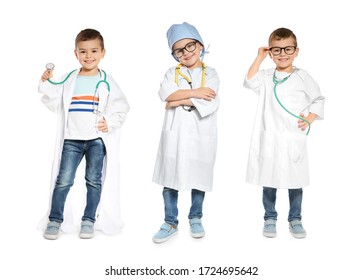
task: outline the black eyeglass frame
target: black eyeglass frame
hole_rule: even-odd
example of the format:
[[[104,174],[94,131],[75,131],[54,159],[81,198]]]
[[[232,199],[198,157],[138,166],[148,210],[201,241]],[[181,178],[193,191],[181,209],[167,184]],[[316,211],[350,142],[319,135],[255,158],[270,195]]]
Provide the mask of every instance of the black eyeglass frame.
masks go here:
[[[283,49],[285,53],[285,54],[290,55],[294,54],[296,52],[297,46],[288,46],[284,47],[270,47],[269,50],[273,56],[276,56],[281,54]],[[287,47],[288,48],[292,48],[294,50],[291,52],[286,52]],[[279,53],[273,53],[273,49],[279,50]]]
[[[194,40],[196,41],[192,41],[186,44],[183,48],[179,48],[172,51],[172,54],[174,58],[179,59],[186,53],[183,51],[191,52],[195,51],[198,41]],[[175,53],[179,52],[182,54],[179,56]],[[193,49],[188,49],[188,46],[192,47]],[[194,45],[194,48],[193,47]]]

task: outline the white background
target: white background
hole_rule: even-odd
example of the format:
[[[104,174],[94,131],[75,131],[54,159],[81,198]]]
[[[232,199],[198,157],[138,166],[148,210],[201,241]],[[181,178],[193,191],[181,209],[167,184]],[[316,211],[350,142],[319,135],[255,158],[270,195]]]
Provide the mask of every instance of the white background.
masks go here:
[[[111,1],[70,1],[2,1],[0,12],[1,44],[1,150],[0,233],[1,279],[93,279],[216,279],[221,277],[197,276],[198,268],[202,266],[255,266],[259,268],[259,276],[241,278],[265,279],[358,279],[362,248],[362,163],[362,136],[360,132],[362,95],[362,17],[357,1],[172,1],[155,0]],[[110,237],[98,232],[93,240],[79,240],[78,233],[63,235],[56,241],[45,240],[36,226],[48,209],[50,176],[55,134],[56,117],[41,104],[37,88],[39,79],[47,62],[56,63],[55,75],[59,76],[80,66],[73,53],[75,36],[84,28],[95,28],[103,34],[107,53],[100,66],[117,80],[132,107],[122,131],[122,215],[125,225],[122,234]],[[277,239],[267,239],[262,236],[263,213],[261,188],[244,182],[251,133],[258,97],[242,86],[245,73],[255,57],[260,46],[266,45],[269,34],[278,27],[291,28],[297,36],[300,52],[295,65],[308,71],[319,84],[326,99],[326,120],[314,123],[309,136],[309,152],[311,184],[304,192],[303,219],[308,235],[303,241],[290,237],[287,220],[288,206],[287,191],[279,190],[277,205],[279,214]],[[151,238],[163,221],[162,188],[151,181],[165,107],[157,95],[160,82],[168,68],[176,64],[168,49],[166,32],[171,24],[186,21],[197,27],[206,45],[210,44],[210,54],[206,55],[205,62],[216,69],[220,77],[219,141],[213,192],[207,193],[203,220],[207,235],[203,240],[190,238],[187,217],[190,202],[189,193],[180,193],[180,232],[171,241],[160,245],[153,244]],[[162,265],[166,268],[188,268],[196,271],[189,277],[105,276],[105,268],[157,268]],[[81,170],[74,191],[84,190]],[[274,67],[267,57],[262,68]],[[238,279],[242,276],[224,276],[223,279]]]

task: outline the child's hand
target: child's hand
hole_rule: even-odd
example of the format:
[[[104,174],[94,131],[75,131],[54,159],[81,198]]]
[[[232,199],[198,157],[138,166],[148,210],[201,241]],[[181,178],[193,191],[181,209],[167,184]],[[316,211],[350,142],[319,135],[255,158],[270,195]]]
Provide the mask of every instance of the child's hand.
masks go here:
[[[171,102],[166,102],[165,109],[167,110],[171,108]]]
[[[262,60],[264,60],[270,51],[268,46],[267,48],[266,46],[264,47],[260,47],[258,50],[258,57]]]
[[[193,103],[189,100],[191,99],[182,99],[184,100],[170,101],[166,102],[165,108],[166,110],[177,107],[182,106],[193,106]]]
[[[305,116],[302,112],[300,115],[300,117],[308,121],[310,124],[311,125],[315,119],[317,115],[313,113],[309,113],[309,114],[306,118]],[[305,131],[306,127],[307,129],[309,125],[308,123],[304,121],[299,119],[298,122],[298,128],[302,130],[303,131]]]
[[[97,127],[98,130],[102,132],[108,132],[108,126],[106,120],[102,117],[99,121]]]
[[[199,87],[201,88],[193,89],[192,92],[191,97],[193,97],[199,99],[204,99],[210,101],[216,97],[216,94],[214,90],[210,88],[206,87]]]
[[[53,70],[46,70],[41,77],[42,82],[44,82],[49,79],[53,77]]]
[[[270,52],[269,47],[263,46],[265,47],[260,47],[258,50],[258,54],[250,68],[247,74],[247,79],[250,80],[259,70],[260,66],[266,57],[269,53]]]
[[[167,110],[172,108],[177,107],[179,106],[179,102],[177,101],[168,101],[170,102],[166,102],[166,104],[165,109]]]

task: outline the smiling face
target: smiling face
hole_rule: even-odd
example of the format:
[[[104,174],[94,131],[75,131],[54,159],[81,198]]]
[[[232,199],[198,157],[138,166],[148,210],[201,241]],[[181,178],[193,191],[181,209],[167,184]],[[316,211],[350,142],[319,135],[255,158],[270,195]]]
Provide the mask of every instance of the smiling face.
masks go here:
[[[105,49],[102,48],[100,39],[92,39],[94,40],[80,41],[76,44],[75,54],[82,67],[81,71],[80,71],[79,75],[85,75],[90,76],[98,74],[98,65],[105,54]]]
[[[202,65],[200,58],[201,51],[203,50],[203,46],[197,41],[196,40],[187,38],[188,39],[183,39],[176,42],[173,46],[173,53],[177,52],[181,54],[183,54],[178,58],[179,62],[185,66],[190,69],[195,69],[193,68],[201,67]],[[196,42],[194,51],[188,51],[192,49],[194,49],[189,46],[192,42]]]
[[[270,53],[269,54],[273,61],[276,65],[276,70],[291,73],[293,70],[293,64],[295,57],[297,57],[299,50],[296,46],[296,41],[291,37],[289,37],[289,38],[277,40],[272,40],[270,44],[270,49],[276,47],[281,48],[281,53],[279,54],[272,54],[275,53],[270,51]],[[286,49],[282,49],[286,48],[289,50],[288,53],[291,49],[292,48],[287,48],[288,47],[295,47],[296,49],[294,53],[290,54],[285,53]]]

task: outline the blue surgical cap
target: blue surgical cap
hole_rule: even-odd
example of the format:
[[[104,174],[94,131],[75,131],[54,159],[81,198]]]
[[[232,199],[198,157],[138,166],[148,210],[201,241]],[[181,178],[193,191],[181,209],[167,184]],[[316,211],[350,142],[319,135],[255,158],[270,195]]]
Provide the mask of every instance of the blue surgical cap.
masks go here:
[[[198,41],[203,45],[204,45],[203,41],[199,33],[196,28],[192,25],[186,22],[181,23],[183,24],[174,24],[169,28],[167,32],[167,36],[169,47],[171,51],[173,46],[177,41],[188,38],[190,39],[194,39]]]

